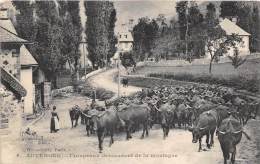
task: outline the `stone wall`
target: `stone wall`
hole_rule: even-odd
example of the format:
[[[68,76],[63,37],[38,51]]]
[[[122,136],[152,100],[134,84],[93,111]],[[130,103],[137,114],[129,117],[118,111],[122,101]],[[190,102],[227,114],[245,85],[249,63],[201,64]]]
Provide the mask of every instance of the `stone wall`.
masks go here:
[[[5,128],[13,127],[12,126],[12,121],[9,121],[18,116],[19,115],[18,117],[21,117],[21,115],[20,115],[23,111],[23,102],[19,102],[16,98],[13,93],[9,91],[2,85],[0,85],[0,118],[1,120],[0,125],[0,129]]]

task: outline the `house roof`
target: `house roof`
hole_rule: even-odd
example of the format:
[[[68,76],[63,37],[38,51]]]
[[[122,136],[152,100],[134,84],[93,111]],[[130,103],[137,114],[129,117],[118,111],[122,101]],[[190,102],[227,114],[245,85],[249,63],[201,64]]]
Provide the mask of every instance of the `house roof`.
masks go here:
[[[219,23],[219,24],[221,27],[226,33],[228,35],[236,34],[242,36],[249,36],[250,34],[241,28],[233,22],[226,18],[224,20]]]
[[[1,26],[0,27],[0,44],[1,42],[4,43],[28,43],[28,41],[21,38],[16,35],[16,34],[9,31]]]
[[[5,70],[4,68],[0,67],[1,74],[0,79],[2,83],[3,84],[10,89],[16,94],[20,95],[21,97],[25,97],[27,93],[26,89],[24,88],[18,80]]]
[[[12,33],[16,34],[17,35],[18,35],[13,24],[10,19],[1,19],[0,22],[0,26],[6,29]]]
[[[38,65],[38,64],[34,58],[24,45],[22,45],[20,49],[20,63],[22,66],[29,65]]]
[[[118,42],[133,42],[133,37],[131,33],[132,32],[121,32],[119,33],[118,34]]]

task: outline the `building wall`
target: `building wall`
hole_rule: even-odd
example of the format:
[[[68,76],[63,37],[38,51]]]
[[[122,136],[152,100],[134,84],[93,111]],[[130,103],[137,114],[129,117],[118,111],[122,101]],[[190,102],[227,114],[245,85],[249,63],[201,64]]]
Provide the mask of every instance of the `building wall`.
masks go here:
[[[24,113],[31,114],[33,113],[33,106],[35,99],[34,101],[35,97],[34,86],[32,76],[32,67],[27,67],[29,68],[22,68],[21,71],[21,79],[20,81],[23,86],[27,91],[27,95],[24,98]]]
[[[237,42],[237,47],[239,51],[239,55],[242,56],[248,55],[250,54],[249,45],[249,36],[240,36],[242,40],[242,42],[238,43]],[[226,54],[225,53],[223,57],[232,56],[234,55],[234,49],[233,47],[229,47],[229,49]],[[206,51],[205,57],[209,59],[210,59],[210,54]]]
[[[0,54],[0,67],[4,68],[4,69],[15,77],[19,80],[20,74],[20,70],[19,51],[20,50],[19,47],[15,46],[7,46],[3,44],[1,45]]]
[[[133,43],[131,42],[120,42],[119,41],[118,46],[119,51],[128,52],[126,51],[131,51],[133,47]]]

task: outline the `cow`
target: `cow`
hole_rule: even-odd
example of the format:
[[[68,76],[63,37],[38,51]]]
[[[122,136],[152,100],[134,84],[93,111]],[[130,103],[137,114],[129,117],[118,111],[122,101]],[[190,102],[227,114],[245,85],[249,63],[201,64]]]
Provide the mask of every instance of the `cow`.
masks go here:
[[[216,131],[217,123],[217,112],[214,110],[209,110],[211,111],[206,111],[201,114],[195,122],[194,127],[189,127],[188,130],[192,132],[192,137],[193,135],[192,142],[196,144],[199,139],[199,152],[202,150],[201,143],[202,138],[205,134],[206,136],[206,143],[208,148],[210,148],[214,143],[214,138],[213,140],[215,129]],[[209,141],[210,139],[210,143]]]
[[[77,126],[78,124],[78,120],[81,115],[81,111],[78,105],[75,106],[70,109],[69,108],[69,113],[71,121],[72,128]],[[74,126],[74,122],[75,120],[75,124]]]
[[[176,112],[176,114],[178,122],[178,126],[181,127],[183,125],[186,130],[186,126],[191,124],[191,118],[193,113],[190,108],[191,108],[191,107],[183,103],[182,103],[178,105]]]
[[[235,162],[236,149],[236,145],[241,141],[242,135],[243,133],[246,137],[246,138],[250,140],[250,138],[242,129],[242,125],[239,120],[238,120],[231,115],[229,117],[223,120],[220,126],[217,131],[218,131],[218,139],[220,143],[224,159],[224,164],[227,164],[227,161],[230,157],[230,153],[231,155],[231,163],[234,164]]]
[[[161,126],[163,130],[163,139],[164,139],[168,136],[169,130],[171,126],[173,123],[174,115],[175,105],[168,103],[166,103],[162,105],[158,110],[160,119],[159,118]]]
[[[125,125],[126,133],[126,138],[127,140],[131,138],[132,138],[131,133],[131,131],[134,126],[138,126],[141,124],[143,127],[143,132],[141,136],[141,139],[145,138],[144,137],[145,131],[147,137],[149,134],[148,130],[148,126],[150,122],[150,109],[147,104],[140,105],[136,104],[132,104],[127,106],[122,109],[118,110],[118,115],[120,119],[124,121]]]
[[[87,117],[91,118],[91,119],[93,122],[93,128],[96,132],[98,137],[99,147],[99,152],[102,153],[103,147],[103,141],[106,134],[109,134],[110,136],[110,141],[109,146],[111,146],[114,142],[113,136],[116,129],[118,125],[124,125],[124,123],[119,117],[116,110],[112,107],[111,107],[105,111],[98,111],[100,112],[92,115],[87,115]]]
[[[128,87],[128,78],[123,78],[121,81],[121,82],[123,85],[123,87]]]
[[[94,127],[93,129],[94,123],[91,118],[92,115],[97,114],[100,112],[95,109],[86,109],[82,111],[81,116],[81,121],[82,119],[84,123],[86,128],[87,136],[90,136],[90,134],[94,134]]]

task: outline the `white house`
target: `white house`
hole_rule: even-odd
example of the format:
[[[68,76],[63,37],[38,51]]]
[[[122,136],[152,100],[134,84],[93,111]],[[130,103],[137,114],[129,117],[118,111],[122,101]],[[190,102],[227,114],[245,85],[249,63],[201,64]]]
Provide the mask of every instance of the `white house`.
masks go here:
[[[38,63],[36,61],[32,56],[30,52],[28,51],[24,45],[22,45],[20,49],[20,62],[21,66],[20,75],[20,81],[22,85],[26,90],[27,91],[27,95],[24,98],[24,113],[28,113],[32,114],[33,112],[34,107],[35,103],[35,86],[33,83],[33,70],[38,67]]]
[[[225,31],[227,35],[237,34],[242,40],[242,42],[238,43],[237,43],[236,47],[237,46],[239,53],[240,57],[241,56],[249,55],[250,54],[249,45],[249,40],[250,34],[244,30],[236,24],[237,20],[236,18],[232,18],[232,21],[226,18],[223,20],[224,19],[220,19],[220,23],[219,24],[221,28]],[[232,56],[234,54],[234,50],[231,46],[230,48],[226,54],[223,56]],[[210,57],[209,53],[206,53],[206,57],[209,58],[211,58]]]
[[[118,42],[117,46],[118,52],[128,52],[132,50],[133,48],[133,40],[134,42],[131,32],[127,31],[123,32],[119,32],[117,38],[118,36]]]
[[[18,93],[18,97],[24,97],[24,113],[31,114],[33,113],[33,107],[35,96],[34,94],[35,92],[33,81],[33,69],[38,66],[37,62],[23,44],[28,44],[29,42],[19,37],[18,36],[16,31],[12,23],[8,17],[8,8],[0,8],[0,45],[1,43],[0,50],[0,62],[1,72],[3,72],[1,79],[4,83],[4,85],[15,93]]]

